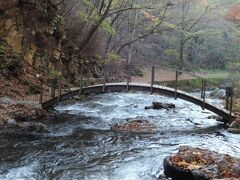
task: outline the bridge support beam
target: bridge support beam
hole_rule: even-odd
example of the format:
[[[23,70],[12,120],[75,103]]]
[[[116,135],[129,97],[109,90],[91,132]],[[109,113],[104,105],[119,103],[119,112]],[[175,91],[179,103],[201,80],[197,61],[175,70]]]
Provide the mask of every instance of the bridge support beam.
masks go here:
[[[42,104],[43,102],[43,83],[41,82],[40,92],[39,103]]]
[[[178,81],[179,73],[180,72],[176,71],[175,82],[175,92],[174,96],[175,100],[177,99],[177,95],[178,85]]]
[[[202,81],[201,90],[201,98],[203,98],[203,92],[204,84],[204,80],[202,78],[201,83]]]
[[[230,102],[230,117],[232,115],[233,107],[233,95],[231,95]]]
[[[81,96],[82,92],[83,84],[83,65],[81,65],[80,70],[80,86],[78,95]]]
[[[202,103],[202,108],[204,111],[205,107],[206,93],[206,80],[202,80],[202,90],[201,95],[203,100]]]
[[[126,65],[127,77],[127,81],[126,92],[129,92],[129,88],[130,78],[130,65],[128,65],[130,64]]]
[[[151,71],[151,94],[155,93],[154,92],[154,88],[153,88],[155,76],[155,67],[154,66],[150,67],[152,68]]]
[[[105,89],[106,86],[106,80],[107,82],[106,74],[107,76],[106,72],[107,74],[106,70],[106,66],[104,66],[103,77],[103,90],[101,91],[105,92],[106,87]]]
[[[230,117],[232,115],[233,105],[233,88],[231,87],[227,87],[226,89],[226,93],[225,97],[226,95],[225,99],[226,103],[225,101],[226,105],[225,108],[230,111]]]
[[[87,72],[87,86],[91,85],[90,84],[90,69],[88,67]]]
[[[61,89],[61,80],[62,79],[58,78],[58,94],[57,103],[61,102],[60,101],[61,95],[62,94]]]

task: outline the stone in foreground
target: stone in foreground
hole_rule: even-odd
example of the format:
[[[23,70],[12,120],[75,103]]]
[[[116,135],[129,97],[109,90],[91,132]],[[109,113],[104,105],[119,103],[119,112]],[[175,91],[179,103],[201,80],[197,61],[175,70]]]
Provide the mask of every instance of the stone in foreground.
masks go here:
[[[190,147],[186,146],[181,146],[178,153],[165,158],[163,163],[164,167],[164,171],[165,175],[175,180],[199,180],[220,179],[232,179],[230,180],[240,179],[240,159],[237,159],[229,155],[226,155],[204,149]]]
[[[238,119],[234,121],[229,125],[228,132],[233,133],[240,134],[240,119]]]

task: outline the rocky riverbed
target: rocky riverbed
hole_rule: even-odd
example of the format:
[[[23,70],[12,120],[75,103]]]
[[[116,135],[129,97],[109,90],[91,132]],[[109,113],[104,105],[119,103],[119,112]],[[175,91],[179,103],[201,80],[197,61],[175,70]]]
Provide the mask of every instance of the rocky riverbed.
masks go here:
[[[44,124],[40,123],[43,119],[48,117],[48,112],[44,110],[42,110],[41,106],[37,103],[35,103],[27,101],[19,103],[19,102],[13,99],[7,97],[3,97],[1,98],[0,99],[0,123],[5,130],[9,133],[22,135],[23,134],[46,133],[48,132],[47,128]]]
[[[53,110],[48,118],[42,117],[41,122],[46,125],[49,133],[43,133],[36,136],[17,136],[4,133],[4,129],[0,129],[0,179],[4,179],[8,180],[13,179],[64,179],[89,179],[93,180],[106,179],[117,180],[121,179],[144,180],[154,180],[159,178],[163,179],[163,162],[164,158],[178,151],[179,147],[183,145],[187,145],[195,147],[199,147],[231,155],[235,157],[240,157],[240,139],[239,135],[228,133],[225,125],[213,118],[214,114],[190,103],[179,99],[175,101],[173,98],[161,96],[138,93],[131,94],[121,93],[110,93],[108,94],[96,95],[86,98],[80,102],[73,101],[66,102],[58,106]],[[135,124],[134,128],[146,127],[154,125],[155,131],[150,133],[142,132],[125,131],[124,127],[132,127],[128,124]],[[150,106],[154,102],[160,102],[166,104],[175,103],[175,109],[145,109],[146,106]],[[222,100],[213,99],[210,101],[221,105]],[[115,130],[111,128],[116,124],[124,130]],[[212,115],[212,119],[207,118]]]

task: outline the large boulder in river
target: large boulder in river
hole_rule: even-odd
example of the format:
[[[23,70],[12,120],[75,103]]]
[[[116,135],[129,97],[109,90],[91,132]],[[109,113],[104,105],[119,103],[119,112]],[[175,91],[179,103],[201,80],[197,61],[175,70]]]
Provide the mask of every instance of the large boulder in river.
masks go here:
[[[40,123],[27,122],[23,122],[15,125],[6,124],[4,130],[5,128],[5,133],[15,138],[40,138],[49,133],[51,133],[50,132],[44,124]]]
[[[154,110],[163,109],[168,109],[166,110],[172,109],[176,107],[175,104],[169,103],[171,104],[166,103],[156,102],[152,102],[152,105],[150,106],[146,106],[145,109],[156,109]]]
[[[216,89],[212,91],[209,95],[209,96],[213,98],[224,99],[225,97],[225,90],[217,88]]]
[[[234,121],[229,125],[228,132],[233,133],[235,133],[240,134],[240,119],[238,119]]]
[[[174,154],[164,159],[164,171],[165,175],[175,180],[182,180],[180,179],[189,180],[200,180],[219,179],[223,179],[228,178],[233,180],[236,179],[240,179],[240,159],[235,158],[229,155],[226,155],[204,149],[190,147],[186,146],[182,146],[177,154]]]
[[[0,104],[11,105],[15,103],[16,102],[12,99],[8,97],[1,97],[0,100]]]
[[[155,132],[157,129],[157,127],[153,124],[146,120],[136,119],[130,119],[127,123],[119,124],[115,124],[110,128],[115,131],[119,131],[136,132]]]
[[[18,126],[19,127],[18,132],[23,133],[27,133],[25,134],[32,133],[49,133],[49,131],[46,126],[41,123],[33,123],[26,122],[22,123],[19,123]]]

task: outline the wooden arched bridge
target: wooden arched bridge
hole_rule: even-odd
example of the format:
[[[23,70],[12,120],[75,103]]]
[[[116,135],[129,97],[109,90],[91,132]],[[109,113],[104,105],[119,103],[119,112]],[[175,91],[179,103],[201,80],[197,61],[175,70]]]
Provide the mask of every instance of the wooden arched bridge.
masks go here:
[[[227,121],[232,121],[234,118],[234,113],[232,112],[233,102],[233,96],[232,88],[226,88],[226,104],[225,108],[214,105],[210,103],[206,100],[206,91],[209,86],[215,87],[215,84],[206,80],[206,79],[193,74],[173,69],[157,66],[150,66],[134,64],[128,64],[126,65],[119,64],[115,65],[107,65],[103,67],[97,68],[95,66],[87,67],[82,66],[79,75],[79,88],[68,88],[67,93],[62,93],[64,89],[60,80],[51,80],[51,98],[43,103],[43,94],[41,93],[40,101],[44,110],[57,105],[59,102],[67,100],[75,96],[87,95],[99,93],[118,92],[140,91],[145,92],[155,93],[160,95],[164,95],[182,99],[202,107],[220,116]],[[199,91],[199,97],[193,95],[181,90],[179,84],[180,80],[191,80],[193,79],[197,79],[202,82],[200,86],[196,87]],[[171,87],[163,86],[163,82],[171,82]],[[57,88],[57,96],[55,96],[55,91]]]

